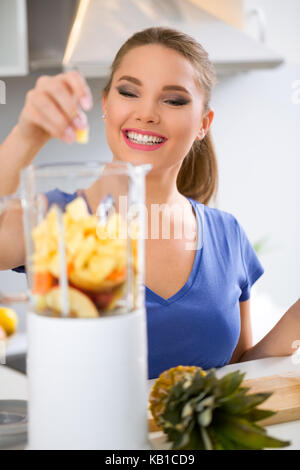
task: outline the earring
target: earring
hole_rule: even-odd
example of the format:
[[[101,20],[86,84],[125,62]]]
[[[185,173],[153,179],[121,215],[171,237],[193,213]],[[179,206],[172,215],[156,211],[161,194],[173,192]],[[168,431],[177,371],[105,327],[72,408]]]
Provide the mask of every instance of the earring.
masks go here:
[[[205,136],[205,130],[203,129],[202,128],[200,132],[198,136],[197,134],[196,140],[202,140]]]
[[[102,118],[104,121],[107,117],[107,114],[105,113],[103,115],[102,113]]]

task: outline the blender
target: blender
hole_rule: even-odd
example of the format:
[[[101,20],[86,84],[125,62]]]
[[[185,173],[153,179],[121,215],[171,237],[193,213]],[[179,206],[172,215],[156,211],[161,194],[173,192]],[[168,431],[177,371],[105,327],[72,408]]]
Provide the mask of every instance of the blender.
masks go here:
[[[144,284],[145,174],[151,169],[151,165],[134,165],[119,161],[109,163],[89,162],[67,162],[32,165],[21,172],[21,194],[26,250],[26,271],[28,283],[29,310],[27,318],[28,349],[27,368],[29,389],[28,418],[28,449],[148,449],[147,342]]]

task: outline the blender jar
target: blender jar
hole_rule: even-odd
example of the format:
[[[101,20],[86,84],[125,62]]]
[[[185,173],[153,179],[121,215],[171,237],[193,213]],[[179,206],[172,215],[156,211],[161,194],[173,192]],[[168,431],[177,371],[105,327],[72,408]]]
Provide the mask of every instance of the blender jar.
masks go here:
[[[32,165],[22,172],[21,189],[26,245],[26,267],[30,305],[27,324],[28,341],[27,371],[29,382],[29,449],[137,449],[148,448],[147,398],[147,346],[144,295],[144,225],[145,221],[144,202],[145,175],[152,165],[135,166],[117,161],[110,163],[88,162],[75,162]]]

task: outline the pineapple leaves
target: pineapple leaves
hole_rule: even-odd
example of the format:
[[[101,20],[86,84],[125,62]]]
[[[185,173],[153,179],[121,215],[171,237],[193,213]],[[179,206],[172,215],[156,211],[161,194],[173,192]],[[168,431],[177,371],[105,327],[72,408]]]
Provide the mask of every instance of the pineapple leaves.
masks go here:
[[[270,397],[272,393],[258,393],[250,395],[246,395],[244,393],[240,394],[236,394],[229,400],[224,403],[222,409],[229,413],[234,415],[236,414],[245,413],[262,403],[268,398]]]
[[[251,410],[244,413],[242,415],[244,418],[252,422],[255,422],[263,420],[276,414],[276,412],[271,410],[255,409],[251,409]]]
[[[226,415],[224,414],[216,426],[216,431],[230,438],[235,443],[243,446],[249,449],[258,450],[266,448],[273,448],[284,447],[290,444],[288,441],[284,441],[268,436],[265,431],[257,426],[254,426],[249,422],[246,419],[235,416]]]
[[[240,371],[236,371],[231,373],[227,374],[220,379],[219,380],[218,387],[220,394],[220,396],[225,397],[232,395],[239,387],[243,380],[245,376],[245,373],[241,373]]]
[[[184,376],[183,366],[180,367],[180,378],[168,391],[168,397],[164,399],[164,408],[159,417],[159,423],[172,445],[172,449],[191,450],[227,450],[277,448],[288,446],[290,442],[277,439],[269,436],[264,428],[255,423],[276,414],[274,411],[260,409],[256,408],[270,397],[271,393],[265,393],[247,394],[249,388],[241,387],[245,374],[238,371],[226,375],[218,379],[214,369],[210,369],[205,376],[201,370],[190,371]],[[176,367],[171,370],[176,372]]]

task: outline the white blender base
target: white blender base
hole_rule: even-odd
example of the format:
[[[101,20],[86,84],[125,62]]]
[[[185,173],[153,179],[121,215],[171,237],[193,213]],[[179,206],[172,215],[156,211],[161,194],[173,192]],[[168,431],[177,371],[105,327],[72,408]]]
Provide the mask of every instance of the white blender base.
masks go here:
[[[93,319],[51,318],[29,312],[27,321],[28,341],[27,370],[29,385],[29,401],[28,406],[29,420],[28,437],[29,435],[28,450],[48,449],[104,450],[127,449],[131,450],[149,449],[147,412],[148,404],[147,376],[147,339],[145,310],[141,309],[122,315]]]

